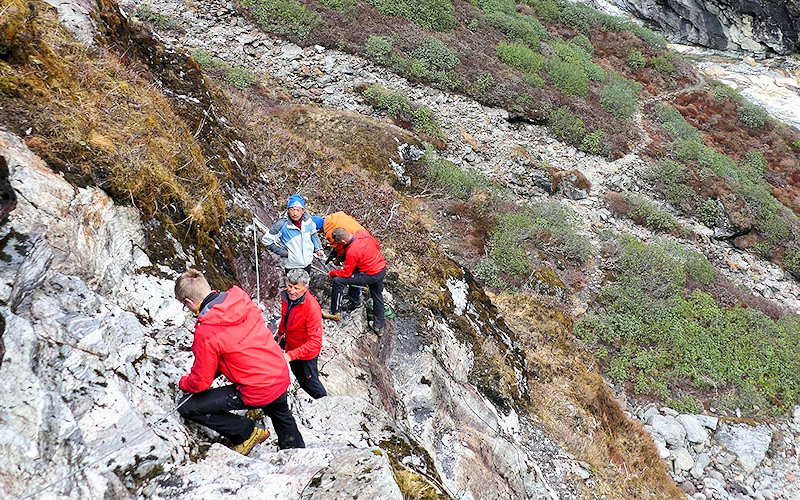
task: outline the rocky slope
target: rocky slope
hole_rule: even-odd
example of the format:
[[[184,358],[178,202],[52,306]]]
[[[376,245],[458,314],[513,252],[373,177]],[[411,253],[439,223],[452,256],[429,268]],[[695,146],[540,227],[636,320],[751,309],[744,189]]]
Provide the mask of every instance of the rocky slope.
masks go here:
[[[473,338],[508,356],[512,386],[527,398],[526,361],[511,347],[525,342],[502,324],[468,274],[450,262],[440,286],[442,309],[400,315],[390,337],[379,343],[365,332],[363,317],[354,314],[337,327],[327,327],[321,371],[331,396],[315,402],[293,389],[293,407],[310,448],[276,452],[273,441],[261,446],[248,459],[232,453],[198,428],[186,428],[173,412],[176,379],[190,366],[191,323],[171,296],[171,280],[181,268],[155,265],[142,249],[149,246],[137,211],[116,205],[101,191],[92,187],[77,188],[49,170],[18,136],[3,129],[0,155],[6,159],[18,205],[3,227],[2,312],[7,321],[3,370],[16,369],[19,377],[4,377],[2,436],[2,495],[22,496],[78,470],[46,493],[71,498],[126,497],[205,498],[233,493],[244,498],[262,498],[265,491],[282,498],[400,497],[413,487],[455,498],[568,498],[625,495],[608,489],[592,468],[554,442],[534,416],[493,395],[475,373],[490,369]],[[521,200],[551,195],[534,164],[543,160],[561,170],[579,169],[593,184],[589,192],[576,189],[563,199],[583,216],[584,230],[592,239],[603,228],[616,228],[650,240],[655,235],[609,213],[602,196],[606,191],[647,190],[638,179],[646,164],[634,154],[613,162],[580,153],[550,138],[542,127],[508,122],[506,111],[486,108],[466,98],[415,85],[357,58],[322,47],[301,48],[261,34],[224,3],[204,2],[190,5],[172,1],[147,4],[154,10],[179,21],[179,29],[161,33],[169,49],[205,48],[230,63],[247,66],[278,80],[296,99],[378,117],[355,90],[360,84],[379,82],[431,107],[448,135],[447,156],[458,164],[474,166],[513,188]],[[784,497],[795,495],[797,428],[793,422],[762,425],[747,433],[722,423],[713,438],[696,431],[691,415],[673,419],[671,412],[630,408],[631,416],[642,419],[674,478],[695,498]],[[692,243],[731,276],[754,292],[800,310],[797,283],[777,268],[709,237],[708,231],[686,219],[685,224],[705,236]],[[59,13],[84,41],[91,41],[94,25],[83,4],[59,3]],[[270,218],[272,208],[240,195],[250,209]],[[192,263],[194,256],[175,241],[168,251]],[[737,453],[748,440],[746,434],[757,434],[757,452]],[[273,294],[265,302],[265,317],[272,320],[277,312]],[[572,406],[576,429],[604,424],[581,422],[582,414]],[[431,235],[447,246],[446,226]],[[581,311],[585,297],[576,296],[570,306]],[[763,435],[785,438],[765,447]],[[249,257],[242,255],[240,269],[253,265]],[[140,4],[127,4],[132,13]]]

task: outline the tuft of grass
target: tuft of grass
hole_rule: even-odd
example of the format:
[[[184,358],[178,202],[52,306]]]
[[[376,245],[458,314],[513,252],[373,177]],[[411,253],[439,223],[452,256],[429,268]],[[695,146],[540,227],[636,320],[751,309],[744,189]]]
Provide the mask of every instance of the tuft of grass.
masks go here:
[[[677,219],[664,209],[658,206],[645,196],[633,193],[625,193],[622,195],[615,193],[609,193],[607,198],[612,208],[616,212],[621,215],[628,217],[637,224],[660,232],[674,233],[681,229]]]
[[[315,29],[325,23],[319,15],[309,10],[297,0],[242,0],[242,7],[252,7],[252,11],[255,21],[263,30],[281,35],[287,35],[296,37],[300,40],[306,40]]]
[[[586,134],[586,130],[583,121],[577,117],[566,107],[558,107],[549,115],[548,125],[555,137],[560,140],[566,143],[576,145],[581,144]]]
[[[450,0],[366,0],[384,14],[391,16],[407,19],[423,27],[434,31],[447,32],[455,28],[456,20],[453,5]]]
[[[688,385],[700,390],[714,389],[705,396],[713,399],[718,392],[750,393],[754,391],[776,411],[784,412],[800,399],[800,359],[796,354],[800,344],[800,321],[794,317],[776,321],[753,309],[720,306],[711,296],[699,289],[688,293],[687,278],[693,273],[702,279],[714,270],[703,258],[675,244],[660,242],[645,244],[630,236],[622,238],[616,265],[616,280],[602,289],[596,298],[598,308],[576,323],[575,334],[589,344],[603,346],[608,357],[605,363],[614,382],[631,384],[635,393],[655,396],[661,399],[680,398],[682,387]],[[750,414],[759,412],[751,406],[742,409]]]

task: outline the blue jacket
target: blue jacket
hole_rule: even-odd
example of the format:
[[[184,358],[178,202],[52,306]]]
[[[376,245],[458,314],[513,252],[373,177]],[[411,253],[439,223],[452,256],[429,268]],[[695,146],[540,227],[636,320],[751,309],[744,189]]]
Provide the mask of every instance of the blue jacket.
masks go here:
[[[322,248],[317,232],[316,225],[308,213],[304,213],[301,224],[302,229],[291,222],[286,214],[277,220],[261,240],[271,251],[284,258],[284,267],[288,269],[295,268],[303,268],[311,264],[315,251]]]

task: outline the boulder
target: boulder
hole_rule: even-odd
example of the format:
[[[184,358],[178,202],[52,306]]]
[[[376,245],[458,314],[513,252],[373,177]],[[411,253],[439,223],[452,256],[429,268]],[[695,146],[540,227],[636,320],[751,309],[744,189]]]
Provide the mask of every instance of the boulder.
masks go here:
[[[723,424],[715,434],[715,439],[730,452],[735,455],[744,470],[749,473],[753,472],[761,463],[765,457],[770,445],[773,433],[766,427],[754,427],[744,424],[737,424],[733,425]]]
[[[708,439],[708,433],[700,422],[693,415],[683,414],[677,417],[677,419],[683,426],[686,431],[686,439],[692,443],[702,443]]]
[[[682,424],[674,418],[660,415],[654,415],[650,422],[649,426],[652,431],[651,434],[655,434],[661,437],[671,449],[675,449],[681,447],[684,443],[686,432]]]
[[[691,469],[694,465],[694,461],[691,455],[686,448],[681,448],[672,451],[671,454],[672,458],[673,458],[674,470],[676,474],[682,474]]]
[[[705,468],[710,464],[710,457],[708,453],[698,453],[694,458],[694,464],[690,471],[691,476],[696,479],[699,479],[703,476]]]

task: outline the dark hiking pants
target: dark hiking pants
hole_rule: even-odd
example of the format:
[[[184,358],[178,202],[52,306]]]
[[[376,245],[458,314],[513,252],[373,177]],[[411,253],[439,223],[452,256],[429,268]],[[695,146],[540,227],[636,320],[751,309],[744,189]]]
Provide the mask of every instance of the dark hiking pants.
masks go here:
[[[348,286],[348,296],[353,303],[360,303],[360,292],[359,285],[368,285],[373,304],[374,324],[376,328],[384,328],[384,321],[385,306],[382,293],[383,291],[383,280],[387,270],[385,266],[379,273],[371,275],[359,272],[354,272],[350,278],[334,277],[332,281],[331,298],[331,312],[334,313],[341,311],[341,304],[344,288]],[[356,300],[352,300],[355,296]]]
[[[313,398],[318,399],[327,395],[326,391],[319,379],[318,366],[318,356],[310,360],[294,360],[289,363],[291,370],[298,382],[301,388]]]
[[[258,408],[244,403],[238,390],[233,384],[193,394],[177,411],[186,419],[208,427],[230,440],[235,445],[244,442],[252,433],[256,423],[249,418],[229,412],[235,410]],[[267,405],[261,407],[265,414],[270,417],[278,438],[279,449],[294,448],[304,448],[305,444],[287,403],[287,395],[285,391],[281,396]]]

